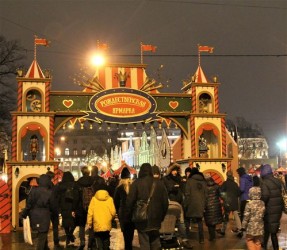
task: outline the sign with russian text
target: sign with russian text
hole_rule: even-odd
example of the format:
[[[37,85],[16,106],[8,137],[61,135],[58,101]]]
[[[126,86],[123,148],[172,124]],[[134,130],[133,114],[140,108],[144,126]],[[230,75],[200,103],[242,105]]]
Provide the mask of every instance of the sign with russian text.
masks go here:
[[[157,107],[155,99],[147,93],[139,90],[127,88],[116,88],[114,89],[109,89],[98,93],[91,98],[89,103],[89,107],[91,111],[86,111],[85,119],[92,120],[98,122],[104,121],[110,123],[128,123],[145,122],[149,122],[157,118],[155,111]]]

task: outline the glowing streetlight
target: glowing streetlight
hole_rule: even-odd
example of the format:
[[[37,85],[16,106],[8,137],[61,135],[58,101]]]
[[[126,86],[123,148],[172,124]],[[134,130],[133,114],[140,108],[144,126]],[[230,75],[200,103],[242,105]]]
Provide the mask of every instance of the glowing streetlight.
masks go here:
[[[280,151],[285,152],[287,149],[287,139],[285,138],[283,139],[277,143],[278,148],[279,146]]]
[[[287,150],[287,139],[285,138],[283,139],[277,143],[277,145],[279,148],[279,159],[278,161],[279,165],[283,166],[282,165],[283,161],[282,152],[284,156],[285,154],[285,153]]]
[[[91,57],[91,61],[92,65],[97,66],[102,66],[105,62],[105,57],[101,54],[96,54]]]

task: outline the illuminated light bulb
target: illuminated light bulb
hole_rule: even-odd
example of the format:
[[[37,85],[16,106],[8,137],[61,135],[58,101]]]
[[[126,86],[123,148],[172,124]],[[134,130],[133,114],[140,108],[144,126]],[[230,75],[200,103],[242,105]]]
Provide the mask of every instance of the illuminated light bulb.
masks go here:
[[[105,63],[105,59],[103,55],[97,54],[98,55],[93,55],[91,58],[91,63],[95,66],[100,66],[104,64]]]

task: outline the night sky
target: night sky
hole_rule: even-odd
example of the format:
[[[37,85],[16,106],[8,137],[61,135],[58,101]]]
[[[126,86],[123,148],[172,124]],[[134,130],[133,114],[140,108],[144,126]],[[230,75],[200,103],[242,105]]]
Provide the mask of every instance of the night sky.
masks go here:
[[[202,54],[201,65],[208,80],[217,75],[219,79],[220,112],[228,114],[227,118],[243,117],[253,124],[257,124],[262,128],[271,148],[271,154],[278,153],[277,142],[287,134],[287,9],[287,1],[273,0],[246,1],[242,0],[176,0],[170,1],[160,0],[148,1],[134,0],[94,1],[63,0],[11,1],[0,0],[0,32],[8,39],[18,39],[27,50],[27,58],[26,67],[29,67],[33,59],[34,34],[51,41],[50,48],[38,47],[37,59],[42,69],[51,68],[53,77],[52,90],[82,90],[71,80],[82,67],[89,67],[88,60],[90,53],[94,51],[98,40],[109,45],[109,63],[140,63],[140,42],[157,46],[156,53],[146,52],[144,58],[148,76],[154,78],[160,78],[165,87],[161,92],[182,92],[182,81],[195,72],[198,65],[197,44],[214,46],[214,54]]]

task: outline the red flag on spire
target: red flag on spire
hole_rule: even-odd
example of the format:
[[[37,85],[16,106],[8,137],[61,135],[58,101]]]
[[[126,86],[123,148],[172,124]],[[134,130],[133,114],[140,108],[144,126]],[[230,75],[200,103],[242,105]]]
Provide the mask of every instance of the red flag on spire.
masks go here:
[[[97,49],[104,51],[107,51],[109,47],[108,48],[108,44],[104,43],[98,43],[97,45]]]
[[[35,38],[34,43],[36,44],[34,45],[39,45],[48,46],[50,42],[46,39],[42,38]]]
[[[153,45],[147,45],[141,44],[141,50],[143,51],[147,51],[156,52],[157,47]]]
[[[206,46],[200,46],[199,44],[198,49],[199,52],[204,52],[213,53],[214,47]]]

